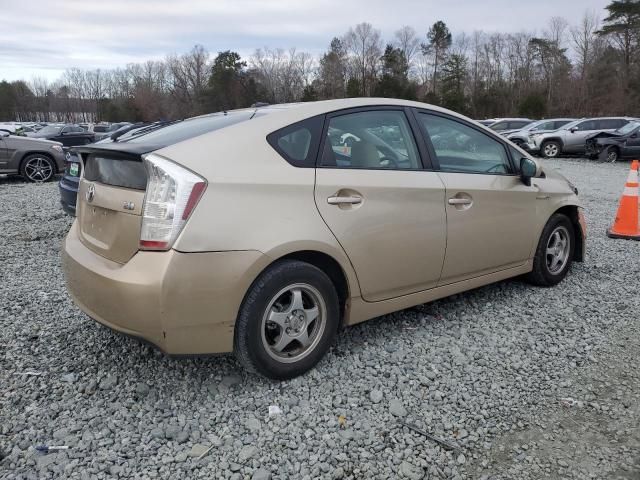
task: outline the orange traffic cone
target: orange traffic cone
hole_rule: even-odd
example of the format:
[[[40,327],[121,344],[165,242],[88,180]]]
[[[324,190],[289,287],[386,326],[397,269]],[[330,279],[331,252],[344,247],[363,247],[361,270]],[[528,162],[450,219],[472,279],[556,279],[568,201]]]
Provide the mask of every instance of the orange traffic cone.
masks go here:
[[[640,227],[638,221],[638,194],[639,190],[638,175],[639,161],[635,159],[632,163],[630,172],[626,183],[613,226],[607,230],[607,235],[612,238],[619,238],[640,240]]]

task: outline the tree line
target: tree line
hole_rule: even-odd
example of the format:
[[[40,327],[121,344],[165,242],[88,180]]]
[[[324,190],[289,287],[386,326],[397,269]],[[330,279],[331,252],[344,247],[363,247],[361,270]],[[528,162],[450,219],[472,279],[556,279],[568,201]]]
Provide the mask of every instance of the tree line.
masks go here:
[[[391,97],[418,100],[442,106],[476,118],[519,116],[538,118],[559,116],[640,115],[640,0],[613,0],[606,8],[602,21],[596,12],[586,11],[574,26],[564,18],[553,17],[541,33],[452,33],[444,21],[438,21],[421,33],[409,26],[403,26],[394,33],[393,38],[384,40],[380,31],[368,23],[360,23],[329,42],[327,51],[318,56],[295,49],[261,48],[245,59],[230,49],[214,56],[199,44],[186,54],[167,56],[164,60],[130,64],[124,68],[87,70],[70,68],[54,83],[37,77],[30,81],[0,82],[0,121],[147,121],[182,118],[210,112],[246,107],[258,102],[280,103],[363,96]]]

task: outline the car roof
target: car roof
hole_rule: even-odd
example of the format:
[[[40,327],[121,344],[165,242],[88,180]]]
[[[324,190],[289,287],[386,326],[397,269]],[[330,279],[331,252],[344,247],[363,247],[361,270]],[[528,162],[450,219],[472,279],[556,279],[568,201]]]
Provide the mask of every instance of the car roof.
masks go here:
[[[256,108],[256,116],[250,123],[255,125],[258,123],[268,125],[274,129],[314,116],[352,108],[382,106],[413,107],[447,114],[462,119],[471,121],[469,118],[447,109],[433,105],[415,101],[389,98],[361,97],[318,101],[272,105]]]

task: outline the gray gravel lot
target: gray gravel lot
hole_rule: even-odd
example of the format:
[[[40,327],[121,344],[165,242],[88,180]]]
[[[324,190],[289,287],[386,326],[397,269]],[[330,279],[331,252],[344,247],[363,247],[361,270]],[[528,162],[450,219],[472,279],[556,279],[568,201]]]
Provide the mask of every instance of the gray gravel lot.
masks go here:
[[[605,165],[574,159],[546,161],[547,168],[558,169],[578,186],[585,205],[589,229],[587,263],[575,264],[567,279],[554,289],[535,288],[515,279],[387,316],[343,331],[333,351],[309,375],[279,384],[244,373],[230,356],[202,359],[171,359],[136,341],[113,333],[92,322],[73,305],[65,291],[59,256],[60,243],[71,222],[60,210],[56,183],[34,185],[0,177],[0,478],[231,478],[236,479],[343,478],[640,479],[640,370],[638,273],[640,242],[606,239],[605,230],[612,221],[628,170],[628,163]],[[421,434],[400,425],[401,420],[457,446],[452,452]],[[41,444],[70,446],[66,451],[44,455],[33,449]],[[278,406],[281,412],[269,414],[269,406]]]

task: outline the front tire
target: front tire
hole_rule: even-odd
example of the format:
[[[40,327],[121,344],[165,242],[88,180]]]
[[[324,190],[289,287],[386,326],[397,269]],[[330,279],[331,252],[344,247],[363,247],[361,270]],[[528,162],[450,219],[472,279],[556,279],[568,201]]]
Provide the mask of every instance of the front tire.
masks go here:
[[[564,279],[570,268],[575,248],[575,230],[569,218],[563,214],[556,213],[550,217],[542,232],[533,261],[533,270],[528,274],[527,279],[532,284],[546,287],[555,285]]]
[[[556,141],[547,141],[542,144],[541,148],[541,152],[545,158],[556,158],[560,155],[562,151],[562,147],[560,143]]]
[[[46,182],[52,179],[56,171],[56,166],[54,161],[50,158],[41,154],[31,154],[24,158],[20,167],[20,175],[22,176],[30,182],[39,183]]]
[[[615,163],[619,158],[619,152],[617,148],[618,147],[612,147],[607,151],[606,162],[609,163]]]
[[[334,340],[340,321],[340,309],[338,296],[335,287],[327,275],[315,266],[297,260],[285,260],[273,264],[255,280],[245,297],[236,322],[234,340],[234,353],[243,367],[272,379],[289,379],[300,375],[313,368],[328,351]]]

